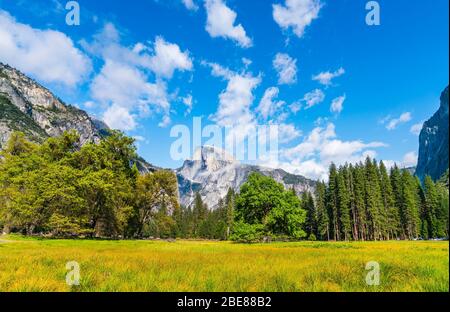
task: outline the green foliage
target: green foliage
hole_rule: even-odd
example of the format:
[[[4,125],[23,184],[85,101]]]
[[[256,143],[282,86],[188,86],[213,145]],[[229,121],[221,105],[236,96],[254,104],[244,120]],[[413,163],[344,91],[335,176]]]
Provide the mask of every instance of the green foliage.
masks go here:
[[[263,237],[264,237],[265,233],[264,225],[259,223],[253,224],[248,224],[241,220],[235,223],[233,232],[231,236],[231,240],[238,242],[247,243],[253,243],[262,241]]]
[[[0,166],[0,224],[8,231],[22,232],[31,235],[42,233],[57,236],[69,237],[85,235],[100,237],[128,237],[140,235],[142,231],[142,220],[138,216],[148,209],[157,209],[163,205],[177,207],[177,183],[173,173],[161,172],[141,177],[130,164],[135,157],[135,150],[133,140],[114,130],[111,135],[98,144],[87,144],[81,147],[78,134],[74,132],[66,132],[61,137],[47,139],[42,145],[36,145],[28,142],[22,133],[13,133],[1,155]],[[153,199],[150,194],[156,194]]]
[[[253,173],[249,177],[247,182],[242,185],[240,193],[236,199],[236,203],[235,218],[242,224],[247,224],[253,226],[258,225],[262,225],[266,235],[285,236],[297,239],[302,238],[306,236],[303,227],[306,217],[306,212],[301,208],[301,204],[299,199],[294,192],[284,190],[284,186],[276,182],[273,178],[267,177],[257,173]],[[237,231],[236,224],[234,231]]]
[[[317,237],[322,240],[375,240],[448,238],[448,188],[445,183],[449,179],[445,176],[436,184],[427,176],[423,187],[417,177],[412,176],[408,170],[401,170],[396,166],[392,167],[389,175],[383,162],[378,163],[372,159],[367,158],[364,164],[348,165],[337,168],[333,163],[330,167],[330,172],[328,184],[318,183],[315,196],[315,202],[317,217]],[[306,232],[310,233],[312,214],[308,212]]]

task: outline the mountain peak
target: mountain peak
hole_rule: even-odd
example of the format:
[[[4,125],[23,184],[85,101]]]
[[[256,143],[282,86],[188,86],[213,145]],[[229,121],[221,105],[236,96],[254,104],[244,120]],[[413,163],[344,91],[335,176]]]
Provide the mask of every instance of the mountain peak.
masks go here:
[[[200,161],[208,163],[209,162],[215,162],[220,161],[222,162],[233,163],[237,162],[231,154],[220,148],[213,146],[206,145],[198,148],[196,150],[193,155],[192,160],[195,161]]]

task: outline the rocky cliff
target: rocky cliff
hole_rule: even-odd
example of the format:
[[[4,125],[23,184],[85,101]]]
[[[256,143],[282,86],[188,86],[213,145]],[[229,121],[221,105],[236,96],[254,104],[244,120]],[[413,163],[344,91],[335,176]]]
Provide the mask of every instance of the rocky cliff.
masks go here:
[[[276,181],[283,184],[286,189],[294,188],[298,194],[308,191],[313,191],[315,187],[315,182],[304,177],[290,174],[280,169],[273,169],[257,166],[242,164],[234,160],[231,156],[216,148],[206,146],[197,150],[192,160],[187,160],[181,168],[176,171],[179,183],[180,201],[182,205],[188,206],[192,204],[196,193],[199,192],[203,200],[210,208],[214,208],[218,203],[220,199],[225,197],[230,188],[238,192],[241,186],[252,172],[257,172],[267,176],[273,177]]]
[[[101,138],[101,134],[105,126],[98,123],[89,117],[87,113],[72,106],[65,104],[48,90],[40,85],[17,70],[1,63],[0,64],[0,148],[6,142],[13,131],[21,131],[25,133],[30,140],[37,141],[41,141],[46,138],[60,135],[65,131],[73,129],[77,130],[80,135],[82,144],[89,142],[98,142]]]
[[[426,121],[420,134],[419,156],[416,174],[422,181],[427,174],[435,180],[437,180],[445,173],[449,166],[449,101],[448,86],[442,93],[440,100],[440,106],[437,112],[427,121]]]

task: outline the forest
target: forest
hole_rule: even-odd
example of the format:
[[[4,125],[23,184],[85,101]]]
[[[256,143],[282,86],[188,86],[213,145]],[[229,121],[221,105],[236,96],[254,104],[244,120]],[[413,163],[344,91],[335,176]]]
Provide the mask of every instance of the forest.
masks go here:
[[[55,138],[50,138],[41,144],[30,143],[21,132],[14,132],[0,155],[0,227],[5,234],[11,232],[48,237],[130,239],[153,238],[209,239],[248,242],[279,240],[296,240],[351,241],[434,239],[448,238],[448,171],[439,182],[427,177],[422,182],[408,171],[395,166],[388,170],[384,164],[368,158],[362,163],[341,166],[331,165],[328,182],[319,182],[314,193],[296,194],[294,190],[288,190],[271,178],[255,173],[251,174],[238,192],[230,189],[226,197],[222,199],[217,207],[207,207],[198,193],[191,207],[180,207],[178,200],[177,176],[171,170],[162,170],[140,175],[135,162],[137,158],[134,140],[117,131],[113,131],[98,144],[90,143],[81,146],[78,134],[72,131]]]

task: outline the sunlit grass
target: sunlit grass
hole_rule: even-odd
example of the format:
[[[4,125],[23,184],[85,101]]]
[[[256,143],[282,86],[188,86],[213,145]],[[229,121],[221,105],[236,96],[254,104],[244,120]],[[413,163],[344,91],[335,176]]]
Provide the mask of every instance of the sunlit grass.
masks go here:
[[[148,291],[152,292],[173,291],[315,291],[449,291],[449,242],[380,242],[330,243],[317,242],[283,243],[245,245],[226,242],[205,242],[183,241],[172,242],[156,241],[101,241],[79,240],[39,240],[10,236],[0,238],[0,291]],[[81,285],[72,287],[66,285],[65,278],[67,271],[65,266],[68,261],[77,261],[81,268]],[[370,261],[377,261],[381,267],[381,284],[377,286],[367,286],[365,264]]]

